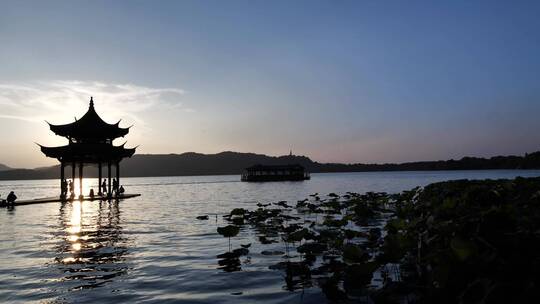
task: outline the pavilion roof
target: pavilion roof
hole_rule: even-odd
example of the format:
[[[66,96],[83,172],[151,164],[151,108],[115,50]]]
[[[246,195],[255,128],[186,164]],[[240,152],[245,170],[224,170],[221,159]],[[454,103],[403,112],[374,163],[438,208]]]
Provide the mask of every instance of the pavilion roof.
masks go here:
[[[113,161],[119,161],[123,158],[132,156],[135,152],[136,148],[125,148],[123,144],[119,146],[103,143],[73,143],[64,146],[52,147],[40,146],[42,152],[48,157],[55,158],[62,162],[76,162],[93,163]]]
[[[81,140],[97,141],[107,139],[112,139],[125,136],[129,132],[129,128],[123,128],[119,127],[120,120],[114,124],[110,124],[104,121],[97,113],[94,108],[93,98],[91,98],[88,111],[79,119],[72,123],[60,125],[55,125],[48,123],[51,131],[60,136],[69,137]]]

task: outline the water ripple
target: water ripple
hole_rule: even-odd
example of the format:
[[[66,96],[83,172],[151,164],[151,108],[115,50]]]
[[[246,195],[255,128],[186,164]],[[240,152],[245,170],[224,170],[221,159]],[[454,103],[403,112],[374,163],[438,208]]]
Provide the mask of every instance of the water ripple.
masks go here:
[[[236,176],[197,177],[127,178],[123,180],[127,191],[144,194],[140,197],[120,202],[78,202],[23,206],[12,209],[0,209],[0,298],[0,303],[118,303],[122,302],[157,303],[306,303],[325,302],[325,298],[317,288],[291,291],[284,290],[282,272],[269,270],[268,267],[280,261],[281,257],[261,255],[262,250],[285,251],[282,244],[273,244],[262,248],[255,240],[257,233],[243,229],[232,241],[234,245],[253,243],[248,256],[242,256],[236,261],[226,261],[219,265],[217,256],[227,251],[229,241],[216,233],[216,227],[225,225],[222,215],[237,207],[254,208],[257,202],[265,203],[286,200],[293,202],[314,193],[380,191],[395,192],[441,180],[464,178],[500,178],[517,176],[540,176],[540,171],[469,171],[465,172],[412,172],[340,174],[314,174],[310,181],[298,183],[239,183]],[[58,183],[54,180],[36,181],[0,181],[0,194],[14,189],[20,198],[46,197],[56,195]],[[209,220],[196,220],[199,215],[209,215]],[[90,179],[87,183],[96,184],[95,179]]]

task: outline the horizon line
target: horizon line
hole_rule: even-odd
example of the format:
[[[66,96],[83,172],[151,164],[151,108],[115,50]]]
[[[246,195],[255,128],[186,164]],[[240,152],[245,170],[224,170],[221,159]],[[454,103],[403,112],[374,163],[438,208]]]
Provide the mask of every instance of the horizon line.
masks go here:
[[[209,156],[227,153],[246,154],[250,154],[275,158],[288,157],[304,157],[309,159],[310,161],[321,164],[359,165],[400,165],[413,163],[432,162],[447,161],[460,160],[464,158],[472,158],[489,159],[497,157],[524,157],[530,154],[540,152],[540,150],[531,152],[525,152],[524,154],[518,155],[513,154],[507,155],[477,156],[464,155],[458,158],[441,159],[431,160],[420,160],[400,162],[358,162],[319,162],[306,155],[287,154],[279,155],[271,155],[262,153],[248,152],[241,152],[229,150],[213,153],[205,153],[192,151],[168,153],[138,153],[133,155],[133,157],[138,156],[179,156],[187,154],[195,154]],[[11,167],[5,163],[0,163],[0,164],[10,168],[2,171],[19,170],[34,170],[59,166],[59,165],[40,166],[31,168],[17,167]]]

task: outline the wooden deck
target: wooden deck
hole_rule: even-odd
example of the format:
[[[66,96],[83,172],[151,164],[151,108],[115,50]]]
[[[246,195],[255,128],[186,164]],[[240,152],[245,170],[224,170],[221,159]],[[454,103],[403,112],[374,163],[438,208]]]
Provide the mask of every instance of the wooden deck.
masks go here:
[[[92,198],[86,195],[83,199],[76,198],[72,200],[68,198],[63,199],[59,197],[54,197],[40,198],[29,200],[19,200],[15,201],[14,206],[29,205],[35,204],[52,203],[62,202],[83,201],[98,201],[119,200],[126,199],[141,196],[141,194],[122,194],[124,195],[110,197],[102,196],[95,196]]]

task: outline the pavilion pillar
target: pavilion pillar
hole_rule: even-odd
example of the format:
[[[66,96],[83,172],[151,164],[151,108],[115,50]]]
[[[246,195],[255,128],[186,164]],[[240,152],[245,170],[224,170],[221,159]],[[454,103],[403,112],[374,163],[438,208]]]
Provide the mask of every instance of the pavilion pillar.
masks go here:
[[[111,181],[111,163],[109,160],[108,165],[108,190],[107,188],[108,192],[108,196],[112,196]]]
[[[82,184],[83,176],[83,165],[82,161],[79,165],[79,179],[80,193],[79,198],[82,199],[84,195],[83,194],[83,182]]]
[[[117,162],[116,165],[116,175],[117,185],[117,189],[116,190],[118,194],[118,190],[120,186],[120,165],[119,167],[120,162]]]
[[[98,164],[98,195],[102,195],[102,186],[101,188],[102,180],[102,165],[100,161]]]
[[[61,161],[60,172],[60,176],[61,182],[60,180],[61,192],[61,197],[65,195],[64,190],[64,180],[65,178],[64,173],[65,165],[63,161]]]
[[[74,187],[75,175],[75,170],[76,164],[77,163],[73,162],[70,164],[71,168],[71,182],[66,184],[67,189],[66,194],[67,197],[67,192],[71,193],[70,194],[70,198],[72,199],[75,195]]]

